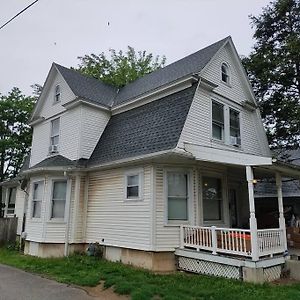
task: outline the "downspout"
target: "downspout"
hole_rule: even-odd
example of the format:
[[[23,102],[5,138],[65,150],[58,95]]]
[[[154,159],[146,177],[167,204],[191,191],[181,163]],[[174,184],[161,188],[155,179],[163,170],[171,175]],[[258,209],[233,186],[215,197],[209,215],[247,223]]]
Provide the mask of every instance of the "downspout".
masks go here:
[[[72,183],[72,179],[68,179],[67,182],[67,195],[68,203],[66,213],[67,213],[65,217],[66,224],[65,235],[65,241],[64,252],[64,256],[68,256],[69,248],[69,242],[70,224],[71,205],[71,197]],[[67,176],[67,174],[65,170],[64,175],[66,178]]]

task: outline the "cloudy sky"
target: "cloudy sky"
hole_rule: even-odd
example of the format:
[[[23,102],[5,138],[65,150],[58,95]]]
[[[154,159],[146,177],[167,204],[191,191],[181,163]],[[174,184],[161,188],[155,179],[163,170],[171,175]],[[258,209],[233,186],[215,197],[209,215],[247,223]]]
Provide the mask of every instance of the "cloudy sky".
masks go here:
[[[271,1],[267,0],[155,0],[148,1],[142,0],[111,0],[107,1],[99,0],[39,0],[37,3],[5,27],[0,30],[0,93],[5,94],[15,86],[19,87],[25,94],[30,95],[32,90],[29,86],[35,83],[43,84],[53,61],[68,67],[78,65],[77,56],[93,53],[97,54],[110,48],[119,49],[125,49],[129,44],[137,50],[146,50],[155,54],[166,55],[168,64],[231,34],[239,54],[248,55],[254,42],[252,38],[253,33],[248,16],[260,14],[263,8]],[[22,9],[29,5],[34,0],[10,0],[1,2],[0,17],[0,26]]]

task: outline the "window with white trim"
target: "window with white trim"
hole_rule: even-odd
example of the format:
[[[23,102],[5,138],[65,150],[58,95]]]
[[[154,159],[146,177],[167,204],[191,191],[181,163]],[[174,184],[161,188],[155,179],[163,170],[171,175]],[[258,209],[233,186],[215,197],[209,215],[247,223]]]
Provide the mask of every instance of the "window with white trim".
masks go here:
[[[8,193],[7,211],[6,213],[9,214],[14,214],[15,212],[16,193],[17,189],[16,187],[10,187]]]
[[[167,172],[167,199],[168,213],[167,217],[168,221],[176,221],[174,220],[183,221],[188,221],[188,174],[183,172]]]
[[[142,198],[142,183],[143,177],[142,179],[143,172],[141,171],[130,171],[125,174],[125,199],[130,200],[141,200]]]
[[[65,180],[55,180],[54,179],[52,188],[51,207],[51,219],[54,218],[58,218],[63,219],[65,215],[66,194],[67,190],[67,181]]]
[[[235,110],[230,108],[230,130],[230,144],[232,145],[239,146],[241,145],[240,130],[240,114],[239,112]]]
[[[51,131],[50,142],[49,153],[56,153],[58,152],[60,127],[60,118],[58,118],[51,121]]]
[[[229,68],[227,64],[225,63],[223,63],[221,67],[221,75],[222,81],[228,84],[230,83]]]
[[[224,106],[221,104],[215,101],[212,101],[212,136],[214,139],[223,140],[224,140]]]
[[[44,183],[43,181],[33,182],[33,187],[32,206],[32,218],[40,218],[41,216],[41,210],[42,202],[44,194]]]
[[[54,103],[60,102],[61,96],[61,90],[60,85],[56,85],[55,88]]]
[[[202,186],[203,208],[203,217],[204,221],[219,221],[223,219],[223,199],[222,186],[222,182],[221,178],[207,177],[203,177],[202,180]]]

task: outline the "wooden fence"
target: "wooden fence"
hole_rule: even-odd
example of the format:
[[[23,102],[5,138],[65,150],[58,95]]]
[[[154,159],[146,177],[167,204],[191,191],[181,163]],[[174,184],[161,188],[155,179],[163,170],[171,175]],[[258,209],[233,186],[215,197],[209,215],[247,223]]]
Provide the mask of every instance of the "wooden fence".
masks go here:
[[[1,245],[9,242],[15,242],[16,240],[17,229],[18,219],[15,217],[11,218],[0,218],[0,243]]]

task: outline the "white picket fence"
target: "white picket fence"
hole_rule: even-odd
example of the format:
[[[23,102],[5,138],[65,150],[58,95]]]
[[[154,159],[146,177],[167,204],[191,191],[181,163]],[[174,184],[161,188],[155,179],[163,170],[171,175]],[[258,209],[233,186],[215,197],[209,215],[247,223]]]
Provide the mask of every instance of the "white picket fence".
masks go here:
[[[250,230],[246,229],[219,228],[214,226],[210,227],[190,226],[182,225],[180,230],[181,248],[189,248],[197,250],[204,250],[209,251],[213,254],[223,253],[231,255],[235,255],[247,257],[252,257],[254,253],[259,257],[266,256],[284,252],[284,232],[280,229],[269,229],[257,230],[257,241],[256,245],[251,241],[255,240],[251,236]]]

